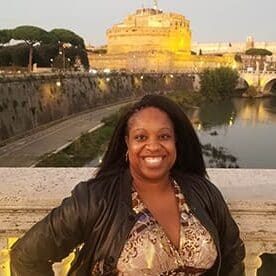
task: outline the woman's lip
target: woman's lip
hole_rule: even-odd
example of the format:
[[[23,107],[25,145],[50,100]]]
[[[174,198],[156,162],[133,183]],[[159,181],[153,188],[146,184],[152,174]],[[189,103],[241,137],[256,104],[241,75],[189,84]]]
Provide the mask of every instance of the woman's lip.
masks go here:
[[[145,155],[140,157],[145,158],[156,158],[161,157],[159,158],[164,158],[165,155]]]

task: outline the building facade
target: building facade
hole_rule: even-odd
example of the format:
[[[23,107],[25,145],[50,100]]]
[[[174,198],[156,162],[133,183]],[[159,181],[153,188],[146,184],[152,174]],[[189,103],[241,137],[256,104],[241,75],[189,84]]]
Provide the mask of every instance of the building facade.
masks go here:
[[[134,13],[126,16],[122,23],[113,25],[106,33],[107,37],[107,45],[104,51],[100,51],[90,50],[89,55],[90,68],[103,69],[107,68],[115,70],[122,70],[138,72],[168,72],[197,71],[207,67],[232,66],[237,66],[232,55],[221,56],[207,55],[196,55],[191,53],[192,47],[192,35],[190,27],[190,22],[181,14],[164,12],[156,7],[139,9]]]

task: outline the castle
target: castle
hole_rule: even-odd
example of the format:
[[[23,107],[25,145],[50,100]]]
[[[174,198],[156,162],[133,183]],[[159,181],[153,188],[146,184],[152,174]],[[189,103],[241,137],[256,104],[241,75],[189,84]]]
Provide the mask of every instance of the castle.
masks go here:
[[[89,52],[89,62],[91,68],[100,69],[108,68],[112,70],[123,70],[137,72],[180,72],[189,70],[195,72],[207,67],[232,66],[237,66],[232,55],[219,56],[211,55],[197,55],[191,52],[191,46],[192,36],[190,26],[190,22],[181,14],[164,12],[157,7],[157,1],[154,1],[154,7],[138,9],[134,14],[131,14],[124,18],[123,22],[112,26],[106,33],[107,37],[107,47],[101,50]]]

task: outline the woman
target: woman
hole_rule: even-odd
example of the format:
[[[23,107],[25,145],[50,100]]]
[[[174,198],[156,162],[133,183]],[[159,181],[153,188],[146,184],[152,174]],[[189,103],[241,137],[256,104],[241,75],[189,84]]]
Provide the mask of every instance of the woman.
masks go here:
[[[215,186],[208,181],[199,141],[191,124],[179,106],[167,98],[161,96],[147,95],[130,109],[120,120],[113,134],[101,166],[95,178],[77,185],[73,191],[71,197],[67,198],[45,218],[34,226],[29,232],[14,245],[11,252],[11,269],[13,275],[27,276],[32,275],[53,275],[51,264],[61,260],[72,250],[82,244],[71,267],[68,275],[219,275],[244,275],[243,261],[245,254],[244,246],[239,236],[239,230],[232,218],[221,194]]]

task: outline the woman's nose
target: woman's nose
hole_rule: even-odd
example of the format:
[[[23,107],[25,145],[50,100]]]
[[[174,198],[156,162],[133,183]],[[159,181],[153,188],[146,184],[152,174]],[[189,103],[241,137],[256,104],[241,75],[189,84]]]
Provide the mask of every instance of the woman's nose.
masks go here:
[[[146,149],[150,150],[151,151],[155,151],[160,149],[160,143],[157,141],[149,141],[146,145]]]

